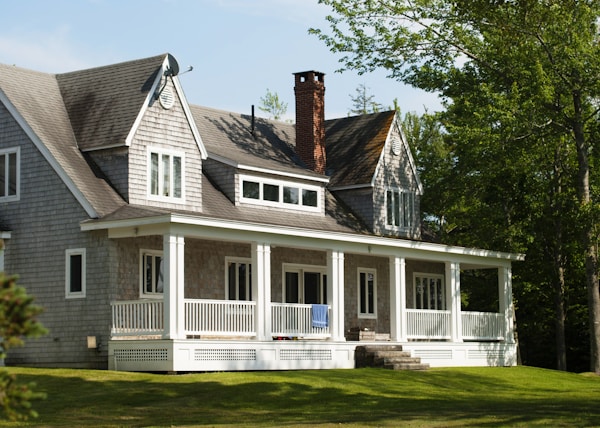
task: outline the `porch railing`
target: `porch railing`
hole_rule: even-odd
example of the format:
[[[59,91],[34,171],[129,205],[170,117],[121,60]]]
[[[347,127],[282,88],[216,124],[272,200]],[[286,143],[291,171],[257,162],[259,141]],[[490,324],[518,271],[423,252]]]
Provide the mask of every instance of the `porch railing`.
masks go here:
[[[462,335],[464,340],[500,340],[504,338],[504,327],[505,323],[503,314],[499,313],[481,312],[462,312]]]
[[[135,301],[119,301],[111,303],[112,309],[112,323],[111,334],[114,336],[126,336],[155,335],[163,333],[163,322],[164,318],[163,311],[163,300],[137,300]]]
[[[271,329],[273,337],[287,337],[318,338],[329,337],[331,334],[330,324],[325,327],[312,327],[312,304],[299,304],[271,303]],[[331,320],[331,307],[328,305],[328,319]]]
[[[409,339],[451,339],[451,312],[443,310],[427,310],[407,309],[407,334]]]
[[[238,301],[193,299],[185,299],[185,331],[187,335],[208,335],[231,336],[256,336],[255,315],[255,309],[256,303],[252,301]]]

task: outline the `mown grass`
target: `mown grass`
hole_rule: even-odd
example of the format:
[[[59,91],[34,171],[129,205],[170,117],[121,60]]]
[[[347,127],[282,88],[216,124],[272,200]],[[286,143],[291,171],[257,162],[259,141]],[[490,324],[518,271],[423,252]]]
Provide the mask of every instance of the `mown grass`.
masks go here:
[[[399,372],[376,369],[270,372],[207,373],[171,375],[82,370],[11,368],[21,382],[35,382],[37,391],[46,392],[47,399],[33,403],[40,416],[27,422],[0,422],[0,426],[59,426],[82,427],[143,426],[318,426],[324,427],[343,426],[479,427],[494,426],[600,426],[600,377],[525,367],[507,368],[468,368],[432,369],[422,372]]]

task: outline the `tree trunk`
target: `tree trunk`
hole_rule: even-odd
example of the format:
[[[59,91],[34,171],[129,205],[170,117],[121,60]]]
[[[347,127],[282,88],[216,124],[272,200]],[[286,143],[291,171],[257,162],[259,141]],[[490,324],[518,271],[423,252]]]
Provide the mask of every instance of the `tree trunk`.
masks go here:
[[[590,169],[588,156],[589,146],[585,138],[583,113],[581,95],[578,91],[573,91],[574,112],[573,129],[577,151],[578,165],[578,171],[577,184],[580,207],[584,215],[582,217],[584,221],[582,235],[585,252],[586,285],[588,294],[588,306],[590,337],[590,370],[600,375],[600,294],[597,269],[598,263],[597,244],[594,232],[595,227],[591,213],[591,202],[589,181]]]

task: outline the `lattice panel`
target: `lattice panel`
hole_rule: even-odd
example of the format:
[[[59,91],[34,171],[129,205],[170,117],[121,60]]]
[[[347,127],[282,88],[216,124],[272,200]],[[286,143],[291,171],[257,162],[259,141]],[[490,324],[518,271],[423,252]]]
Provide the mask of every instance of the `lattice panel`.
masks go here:
[[[468,358],[471,359],[498,359],[503,357],[503,352],[499,350],[469,350],[468,353]]]
[[[452,355],[452,350],[413,350],[411,354],[415,357],[431,359],[452,359],[453,353]]]
[[[122,362],[147,361],[167,361],[168,357],[168,349],[118,349],[114,351],[114,355],[116,360]]]
[[[195,361],[251,361],[256,360],[256,349],[196,349],[194,355]]]
[[[282,349],[280,352],[280,359],[283,360],[332,360],[332,355],[331,350],[309,349]]]

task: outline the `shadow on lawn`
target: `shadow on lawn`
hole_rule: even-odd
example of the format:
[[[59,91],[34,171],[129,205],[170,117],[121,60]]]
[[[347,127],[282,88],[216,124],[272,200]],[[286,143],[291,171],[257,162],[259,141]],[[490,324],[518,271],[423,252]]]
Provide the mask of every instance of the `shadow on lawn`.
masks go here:
[[[19,381],[36,381],[37,389],[48,394],[47,400],[34,403],[34,408],[41,414],[37,420],[31,421],[33,425],[109,426],[113,425],[152,426],[219,425],[280,425],[341,423],[370,424],[399,422],[456,423],[462,426],[509,425],[539,425],[553,422],[557,425],[575,424],[581,426],[597,424],[600,416],[597,400],[584,399],[571,391],[540,391],[533,386],[527,393],[513,391],[514,383],[504,379],[500,371],[497,377],[483,376],[465,371],[396,372],[373,369],[363,369],[354,371],[266,372],[248,373],[237,378],[229,374],[199,374],[174,376],[150,375],[132,380],[124,373],[122,380],[114,374],[103,380],[93,380],[83,377],[39,376],[19,375]],[[599,391],[600,383],[588,383]]]

